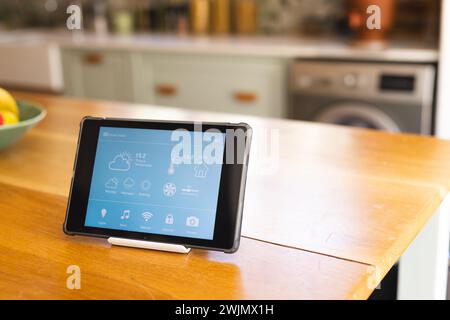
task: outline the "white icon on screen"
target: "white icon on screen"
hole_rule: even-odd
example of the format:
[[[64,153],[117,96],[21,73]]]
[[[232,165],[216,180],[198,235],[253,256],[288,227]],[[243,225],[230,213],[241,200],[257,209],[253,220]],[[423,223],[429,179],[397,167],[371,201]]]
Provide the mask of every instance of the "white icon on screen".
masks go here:
[[[196,178],[206,178],[208,173],[209,168],[204,164],[200,165],[198,165],[194,167],[194,170],[195,174],[194,174]]]
[[[107,216],[107,211],[104,207],[102,210],[101,208],[101,214],[102,218],[105,218],[106,214]]]
[[[146,180],[142,181],[141,185],[141,189],[144,191],[148,191],[151,187],[152,184],[151,183],[149,180]]]
[[[178,165],[182,163],[182,159],[180,156],[176,155],[171,155],[171,159],[168,170],[168,175],[173,175],[175,174],[175,170]]]
[[[168,214],[165,219],[165,223],[169,225],[173,225],[174,223],[174,218],[172,214]]]
[[[176,191],[176,185],[173,183],[166,183],[163,187],[163,192],[166,197],[173,197],[175,195]]]
[[[175,168],[173,164],[174,163],[171,163],[168,170],[168,175],[174,175],[175,173]]]
[[[116,178],[112,178],[108,180],[105,184],[105,188],[110,189],[117,189],[119,182],[120,181]]]
[[[130,189],[135,185],[135,181],[131,178],[126,178],[123,183],[123,184],[126,189]]]
[[[144,219],[147,223],[151,218],[152,220],[153,214],[149,212],[146,212],[142,213],[143,220]]]
[[[187,217],[186,221],[186,225],[189,227],[199,227],[199,218],[192,216],[188,217]]]
[[[125,210],[122,212],[121,219],[122,220],[128,220],[130,217],[131,211],[129,210]]]
[[[125,152],[115,156],[113,160],[109,163],[108,168],[113,171],[121,171],[125,172],[130,170],[131,168],[131,155]]]

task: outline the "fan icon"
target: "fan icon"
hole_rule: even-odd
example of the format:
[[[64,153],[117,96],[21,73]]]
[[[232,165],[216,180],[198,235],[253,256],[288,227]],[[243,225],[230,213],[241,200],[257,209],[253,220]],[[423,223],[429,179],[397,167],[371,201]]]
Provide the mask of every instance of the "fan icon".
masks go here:
[[[175,195],[176,191],[176,185],[173,183],[166,183],[163,187],[163,192],[166,197],[173,197]]]

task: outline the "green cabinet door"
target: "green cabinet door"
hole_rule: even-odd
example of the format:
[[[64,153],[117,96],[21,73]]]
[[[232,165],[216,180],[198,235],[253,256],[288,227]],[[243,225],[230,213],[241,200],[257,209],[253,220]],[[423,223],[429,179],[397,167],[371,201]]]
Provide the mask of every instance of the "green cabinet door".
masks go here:
[[[65,87],[65,94],[85,98],[125,101],[133,101],[133,92],[131,60],[131,55],[126,52],[120,52],[101,50],[102,51],[82,49],[65,48],[62,55],[63,59],[63,67]]]
[[[286,117],[286,79],[288,61],[284,59],[194,54],[168,54],[143,53],[140,60],[139,69],[133,72],[138,82],[136,97],[138,102],[183,108],[273,117]]]

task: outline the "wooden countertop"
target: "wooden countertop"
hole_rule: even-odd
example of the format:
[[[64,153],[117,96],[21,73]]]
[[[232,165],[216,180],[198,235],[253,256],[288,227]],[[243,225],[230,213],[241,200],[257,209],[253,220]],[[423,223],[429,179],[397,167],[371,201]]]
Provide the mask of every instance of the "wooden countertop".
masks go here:
[[[111,246],[105,240],[65,236],[62,231],[62,223],[65,213],[66,197],[23,189],[0,184],[0,213],[2,220],[0,227],[0,288],[0,298],[39,298],[139,299],[265,299],[269,298],[304,299],[337,299],[357,297],[364,298],[367,293],[366,288],[359,289],[367,275],[367,266],[308,252],[272,245],[259,241],[243,239],[240,250],[234,255],[194,250],[188,255],[183,255]],[[81,291],[66,290],[66,268],[70,265],[79,265],[82,275]]]
[[[377,283],[395,263],[439,206],[450,187],[450,142],[410,135],[393,135],[371,131],[244,116],[191,111],[179,109],[104,102],[86,101],[61,97],[16,92],[16,98],[32,100],[42,103],[49,111],[48,117],[17,144],[0,153],[0,211],[3,221],[0,227],[0,273],[5,274],[0,283],[6,289],[0,292],[0,297],[33,298],[214,298],[274,299],[295,298],[318,299],[363,299],[368,297]],[[263,144],[265,130],[276,129],[280,137],[278,168],[266,167],[257,161],[256,150],[252,151],[245,204],[242,247],[235,255],[228,255],[195,250],[187,256],[123,248],[111,248],[102,240],[64,236],[62,228],[80,118],[84,115],[181,120],[248,122],[255,130],[254,147]],[[82,290],[69,291],[65,287],[65,267],[77,263],[85,276]]]

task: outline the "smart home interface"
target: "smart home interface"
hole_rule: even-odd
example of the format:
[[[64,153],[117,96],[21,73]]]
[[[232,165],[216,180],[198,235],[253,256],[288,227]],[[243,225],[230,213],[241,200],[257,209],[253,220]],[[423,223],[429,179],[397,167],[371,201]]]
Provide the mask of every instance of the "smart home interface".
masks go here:
[[[204,132],[183,131],[184,143],[180,143],[180,137],[174,134],[174,130],[141,129],[109,127],[100,127],[85,221],[85,226],[100,228],[211,240],[213,240],[220,183],[222,164],[206,159],[202,150],[195,150],[195,141],[205,148],[214,144],[214,159],[224,158],[225,134]]]

